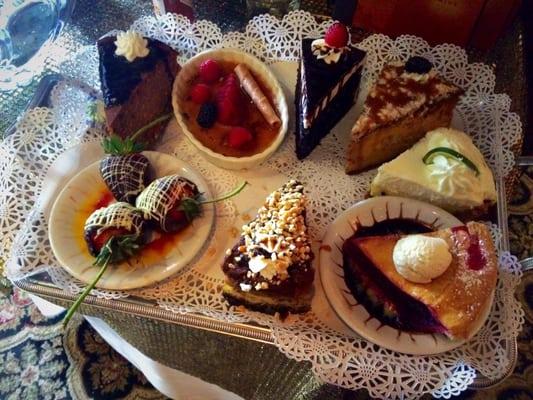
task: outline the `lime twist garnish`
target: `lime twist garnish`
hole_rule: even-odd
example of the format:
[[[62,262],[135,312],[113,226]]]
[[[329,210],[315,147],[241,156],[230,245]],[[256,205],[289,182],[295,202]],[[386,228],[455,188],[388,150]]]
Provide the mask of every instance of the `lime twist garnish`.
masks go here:
[[[447,158],[452,158],[458,160],[464,164],[470,169],[475,172],[475,175],[478,176],[480,172],[476,165],[469,159],[465,156],[459,152],[453,149],[446,147],[436,147],[429,151],[425,154],[422,160],[426,165],[433,164],[435,157],[439,155],[443,156]]]

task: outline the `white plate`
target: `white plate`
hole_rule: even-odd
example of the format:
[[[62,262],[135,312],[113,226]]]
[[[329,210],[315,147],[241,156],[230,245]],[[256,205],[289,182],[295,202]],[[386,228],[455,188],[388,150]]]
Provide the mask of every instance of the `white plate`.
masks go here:
[[[366,339],[388,349],[408,354],[423,355],[434,354],[448,351],[463,344],[465,340],[451,340],[443,335],[433,334],[418,334],[402,332],[387,325],[383,325],[376,319],[371,317],[363,305],[358,304],[345,284],[341,250],[344,240],[351,236],[354,231],[355,221],[359,221],[362,226],[370,226],[377,222],[390,218],[396,218],[401,214],[405,218],[416,219],[437,229],[445,228],[462,225],[461,221],[442,209],[420,201],[405,198],[389,196],[382,196],[361,201],[339,215],[328,228],[322,242],[319,254],[319,275],[328,301],[339,317],[346,325]],[[484,324],[489,314],[494,293],[478,319],[473,334],[477,332]]]
[[[93,266],[94,258],[89,253],[83,237],[83,228],[85,220],[95,208],[96,203],[104,194],[109,192],[100,174],[98,161],[88,166],[71,179],[58,196],[52,208],[49,223],[49,234],[51,246],[58,261],[73,276],[86,283],[91,282],[99,270]],[[183,231],[168,238],[158,248],[148,246],[136,256],[118,265],[110,266],[98,283],[96,287],[114,290],[126,290],[146,286],[160,281],[176,273],[189,264],[207,241],[213,224],[215,212],[213,204],[203,205],[203,215],[197,218]],[[150,160],[155,177],[178,174],[194,182],[207,199],[212,197],[205,181],[200,174],[183,161],[164,153],[147,151],[142,153]]]

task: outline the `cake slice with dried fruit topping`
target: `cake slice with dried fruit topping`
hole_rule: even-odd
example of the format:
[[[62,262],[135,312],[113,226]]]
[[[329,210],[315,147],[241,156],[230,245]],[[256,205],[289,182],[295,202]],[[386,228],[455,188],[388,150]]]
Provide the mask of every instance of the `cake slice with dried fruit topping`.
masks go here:
[[[389,64],[384,67],[366,98],[362,114],[353,126],[347,156],[346,172],[350,174],[371,168],[390,160],[413,145],[428,132],[439,127],[449,127],[452,118],[453,110],[463,92],[461,88],[439,76],[436,70],[428,60],[422,57],[411,57],[406,63]]]
[[[337,23],[329,28],[323,39],[302,39],[301,46],[301,58],[298,69],[295,101],[296,119],[295,139],[296,143],[296,154],[299,159],[306,158],[352,106],[358,89],[366,53],[350,45],[348,31],[344,25]]]
[[[259,210],[256,218],[242,227],[242,234],[238,242],[232,249],[228,249],[222,268],[227,278],[222,293],[231,305],[241,305],[254,310],[273,314],[277,312],[283,315],[289,313],[301,313],[309,311],[313,292],[313,283],[314,271],[312,265],[313,253],[306,223],[306,200],[303,187],[298,181],[292,180],[269,195],[264,204]]]

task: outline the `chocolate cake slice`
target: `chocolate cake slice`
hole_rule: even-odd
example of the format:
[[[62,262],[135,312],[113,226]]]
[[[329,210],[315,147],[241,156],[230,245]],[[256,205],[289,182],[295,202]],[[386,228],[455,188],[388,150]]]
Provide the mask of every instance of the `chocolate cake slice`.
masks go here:
[[[144,126],[161,116],[171,111],[171,90],[174,79],[179,69],[177,61],[177,53],[167,45],[159,41],[142,37],[135,33],[130,31],[121,34],[121,40],[129,39],[141,41],[141,43],[125,43],[128,51],[135,50],[143,52],[130,61],[121,51],[117,51],[117,36],[104,37],[97,42],[99,57],[99,73],[105,108],[106,122],[109,131],[123,138],[128,137]],[[144,133],[140,141],[147,145],[152,144],[163,130],[166,122],[162,122]]]
[[[487,305],[496,284],[498,265],[496,253],[488,228],[483,224],[471,222],[466,225],[423,234],[428,237],[439,238],[445,241],[451,254],[451,262],[442,274],[427,282],[409,280],[399,273],[394,261],[393,254],[396,244],[406,236],[395,234],[382,236],[352,237],[344,242],[342,250],[345,282],[357,300],[364,305],[368,312],[382,322],[402,331],[428,333],[441,333],[453,339],[466,339],[470,337],[480,315]]]
[[[302,159],[309,155],[312,151],[346,113],[352,106],[358,90],[366,53],[350,45],[340,48],[332,48],[319,39],[302,39],[301,46],[301,58],[298,69],[295,101],[296,117],[296,154],[298,158]]]
[[[259,209],[257,217],[242,228],[242,234],[236,245],[228,251],[222,267],[226,280],[222,293],[231,305],[242,305],[253,310],[273,314],[302,313],[309,310],[313,293],[313,285],[314,271],[312,265],[313,255],[306,224],[305,198],[302,185],[298,181],[291,180],[273,193],[267,198],[264,206]]]

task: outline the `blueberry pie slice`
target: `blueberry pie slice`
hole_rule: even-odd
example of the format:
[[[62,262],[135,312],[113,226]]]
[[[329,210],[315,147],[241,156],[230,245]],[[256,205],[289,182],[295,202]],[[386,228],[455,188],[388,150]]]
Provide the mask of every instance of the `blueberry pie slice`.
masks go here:
[[[463,92],[461,88],[440,77],[429,61],[422,57],[412,57],[404,64],[389,64],[384,67],[366,98],[362,114],[353,127],[347,153],[346,173],[352,174],[374,167],[395,157],[412,146],[428,132],[439,127],[448,127],[451,121],[453,110]]]
[[[306,201],[302,186],[299,182],[292,180],[270,194],[265,203],[259,210],[256,218],[242,228],[242,234],[238,242],[232,249],[228,249],[222,268],[227,280],[223,288],[223,295],[231,305],[242,305],[253,310],[274,314],[301,313],[309,311],[313,292],[313,284],[314,271],[312,266],[313,254],[306,224]]]
[[[483,224],[471,222],[466,225],[423,234],[409,235],[392,235],[359,237],[355,235],[344,242],[342,250],[345,282],[357,300],[364,305],[368,312],[383,323],[403,331],[425,333],[441,333],[453,339],[466,339],[470,337],[495,288],[498,266],[496,253],[488,228]]]

